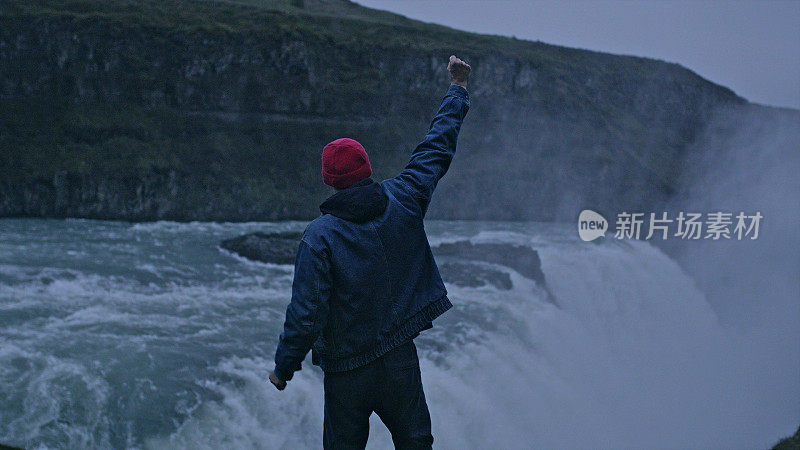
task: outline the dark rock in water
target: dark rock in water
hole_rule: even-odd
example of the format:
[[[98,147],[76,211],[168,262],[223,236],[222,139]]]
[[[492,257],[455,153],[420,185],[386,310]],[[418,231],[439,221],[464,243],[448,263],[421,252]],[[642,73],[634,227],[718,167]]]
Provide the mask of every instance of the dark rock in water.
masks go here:
[[[438,265],[440,273],[444,280],[448,283],[466,287],[480,287],[488,284],[502,290],[509,290],[514,286],[508,273],[502,272],[479,264],[464,262],[451,262],[447,261]]]
[[[523,245],[503,243],[474,243],[466,240],[449,243],[443,243],[431,248],[437,259],[445,259],[439,268],[451,263],[451,259],[459,259],[462,266],[457,268],[445,268],[441,273],[445,281],[451,283],[462,286],[475,287],[488,283],[502,289],[510,289],[512,285],[511,280],[507,273],[474,264],[465,263],[464,260],[495,264],[513,269],[524,277],[534,280],[544,291],[547,301],[557,306],[557,302],[547,285],[541,267],[541,261],[537,251]]]
[[[0,444],[0,450],[22,450],[22,449],[18,447],[14,447],[2,444]]]
[[[514,286],[509,274],[490,266],[493,264],[510,268],[527,278],[535,281],[546,293],[549,301],[556,303],[546,285],[544,275],[541,269],[541,261],[537,252],[527,246],[501,243],[473,243],[467,240],[441,244],[431,248],[439,263],[440,272],[445,282],[464,287],[477,287],[490,285],[502,290],[509,290]],[[221,247],[238,255],[253,260],[277,264],[293,264],[302,232],[267,233],[255,232],[223,241]]]
[[[516,271],[525,277],[531,279],[544,286],[545,280],[541,267],[541,261],[537,252],[529,247],[521,245],[500,243],[481,243],[475,244],[469,241],[458,241],[450,243],[443,243],[431,249],[435,256],[450,257],[492,263],[508,267]]]
[[[277,264],[294,264],[296,254],[300,240],[302,237],[302,232],[289,232],[273,233],[255,232],[222,241],[221,247],[238,255],[253,260]]]

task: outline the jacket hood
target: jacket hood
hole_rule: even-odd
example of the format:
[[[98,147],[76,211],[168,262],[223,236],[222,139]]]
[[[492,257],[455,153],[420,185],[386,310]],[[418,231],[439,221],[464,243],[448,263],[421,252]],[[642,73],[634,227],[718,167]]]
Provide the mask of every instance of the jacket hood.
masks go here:
[[[366,178],[345,189],[339,191],[324,201],[320,206],[320,211],[324,214],[330,214],[345,220],[358,223],[366,222],[382,215],[388,205],[388,198],[382,185],[369,178]]]

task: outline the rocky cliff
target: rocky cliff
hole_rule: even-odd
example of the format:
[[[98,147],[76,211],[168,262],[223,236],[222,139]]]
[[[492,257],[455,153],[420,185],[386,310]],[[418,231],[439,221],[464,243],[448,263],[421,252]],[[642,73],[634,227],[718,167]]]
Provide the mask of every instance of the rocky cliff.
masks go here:
[[[650,209],[670,196],[687,149],[714,108],[749,108],[746,100],[678,65],[645,58],[612,55],[508,38],[474,34],[423,23],[338,0],[220,2],[206,1],[59,0],[55,1],[8,1],[0,4],[0,216],[38,216],[144,220],[265,220],[314,218],[317,205],[329,192],[320,179],[319,154],[324,143],[344,135],[360,140],[370,153],[376,178],[390,177],[401,168],[422,136],[447,86],[445,68],[446,57],[454,52],[472,64],[472,108],[462,130],[457,157],[437,193],[429,218],[572,220],[583,206],[601,210]]]

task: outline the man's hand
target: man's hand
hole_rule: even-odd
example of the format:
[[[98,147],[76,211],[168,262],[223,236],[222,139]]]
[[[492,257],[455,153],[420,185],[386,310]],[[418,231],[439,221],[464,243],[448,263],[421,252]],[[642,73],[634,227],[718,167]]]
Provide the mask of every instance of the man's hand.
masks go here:
[[[275,375],[274,371],[271,371],[269,375],[269,379],[272,384],[279,390],[284,390],[287,384],[286,381],[280,379]]]
[[[447,68],[449,74],[450,82],[466,88],[467,83],[471,70],[471,66],[454,55],[450,55],[449,62]]]

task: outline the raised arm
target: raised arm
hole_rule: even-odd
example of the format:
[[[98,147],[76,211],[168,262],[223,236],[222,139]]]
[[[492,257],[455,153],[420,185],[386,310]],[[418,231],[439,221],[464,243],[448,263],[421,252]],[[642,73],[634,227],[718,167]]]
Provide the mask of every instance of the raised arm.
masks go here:
[[[424,218],[433,193],[439,181],[447,171],[456,150],[457,139],[461,125],[468,111],[470,102],[466,86],[471,69],[469,65],[452,55],[447,66],[451,84],[438,111],[431,123],[429,131],[422,142],[413,151],[410,161],[399,175],[387,182],[395,185],[400,194],[400,200],[408,206],[418,210]]]

